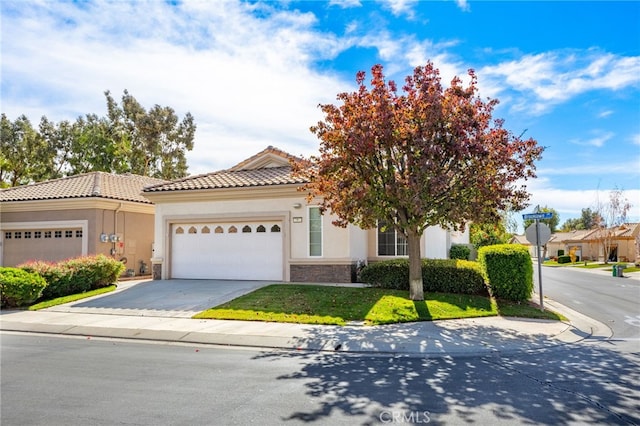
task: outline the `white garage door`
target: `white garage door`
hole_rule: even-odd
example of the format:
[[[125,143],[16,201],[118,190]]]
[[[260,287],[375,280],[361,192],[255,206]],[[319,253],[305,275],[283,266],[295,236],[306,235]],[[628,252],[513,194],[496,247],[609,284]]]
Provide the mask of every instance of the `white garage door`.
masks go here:
[[[255,222],[173,224],[171,231],[172,242],[171,255],[171,278],[206,279],[276,280],[280,282],[283,278],[283,242],[282,223],[274,221]]]

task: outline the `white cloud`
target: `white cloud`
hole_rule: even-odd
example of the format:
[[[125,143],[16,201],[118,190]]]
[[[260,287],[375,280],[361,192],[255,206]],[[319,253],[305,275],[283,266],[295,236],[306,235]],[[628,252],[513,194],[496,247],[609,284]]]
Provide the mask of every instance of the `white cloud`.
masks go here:
[[[321,74],[313,70],[310,57],[332,56],[340,47],[334,38],[313,32],[311,28],[315,18],[308,14],[266,11],[273,14],[270,19],[255,19],[246,4],[195,2],[186,2],[180,8],[153,1],[145,4],[118,2],[94,3],[78,7],[62,3],[27,4],[3,19],[3,110],[10,118],[26,112],[33,121],[44,115],[53,120],[73,119],[86,113],[106,114],[103,91],[109,89],[117,100],[125,89],[147,108],[157,104],[172,106],[181,117],[188,111],[193,114],[197,125],[195,148],[189,155],[190,172],[199,173],[227,167],[271,144],[299,155],[316,151],[317,141],[308,128],[322,118],[317,104],[335,101],[335,94],[347,89],[348,84],[329,74]]]
[[[358,0],[330,0],[329,5],[332,6],[338,6],[344,9],[347,8],[357,7],[361,7],[362,5],[360,1]]]
[[[381,3],[387,8],[396,16],[406,15],[410,19],[414,19],[414,14],[413,7],[417,2],[417,0],[380,0]]]
[[[613,138],[616,135],[612,132],[596,132],[591,133],[596,133],[594,136],[586,140],[580,139],[574,139],[570,140],[571,143],[582,146],[591,146],[600,148],[604,146],[606,142]]]
[[[545,112],[550,108],[585,92],[602,89],[615,90],[640,85],[640,57],[622,57],[593,50],[579,54],[571,52],[549,52],[532,55],[526,55],[518,59],[495,65],[483,67],[480,72],[487,87],[491,87],[494,93],[510,90],[520,93],[521,102],[513,105],[515,110],[532,112],[538,114]]]
[[[467,12],[471,11],[470,6],[467,0],[455,0],[459,8],[463,11]]]
[[[605,190],[596,188],[581,190],[574,190],[554,188],[551,184],[551,181],[543,178],[538,179],[528,182],[527,187],[532,196],[530,200],[530,207],[523,212],[531,212],[538,204],[542,207],[547,206],[556,210],[560,216],[560,224],[564,223],[567,219],[579,217],[583,208],[595,208],[598,200],[603,201],[608,200],[610,190]],[[623,190],[623,195],[632,205],[631,209],[628,213],[627,218],[629,222],[636,222],[640,221],[640,189],[631,189]]]
[[[633,144],[638,145],[640,146],[640,133],[637,134],[633,135],[632,134],[631,140]]]

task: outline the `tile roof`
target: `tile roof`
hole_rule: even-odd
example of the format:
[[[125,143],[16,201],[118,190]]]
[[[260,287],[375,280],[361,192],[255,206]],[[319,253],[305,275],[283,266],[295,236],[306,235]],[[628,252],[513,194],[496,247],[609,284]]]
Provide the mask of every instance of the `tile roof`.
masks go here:
[[[145,188],[144,193],[154,192],[195,190],[252,187],[256,187],[276,185],[297,184],[302,184],[306,182],[303,178],[293,176],[291,167],[287,166],[280,167],[270,167],[247,170],[227,170],[192,176],[176,180],[169,183],[161,184]]]
[[[246,159],[232,167],[229,170],[235,171],[240,170],[255,169],[267,167],[272,167],[275,165],[279,165],[283,166],[287,165],[291,162],[297,162],[306,161],[301,158],[290,154],[271,145],[262,151]]]
[[[151,202],[140,193],[145,186],[155,185],[168,182],[164,180],[131,174],[120,175],[103,172],[92,172],[73,176],[4,189],[0,190],[0,202],[87,198],[102,198],[151,204]]]

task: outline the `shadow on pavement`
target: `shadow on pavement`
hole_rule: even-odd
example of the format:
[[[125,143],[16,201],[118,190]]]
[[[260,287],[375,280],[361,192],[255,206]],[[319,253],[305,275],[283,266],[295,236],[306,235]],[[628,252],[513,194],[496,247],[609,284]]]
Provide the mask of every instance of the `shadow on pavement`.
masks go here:
[[[354,416],[371,416],[370,420],[361,424],[391,423],[474,424],[502,423],[507,424],[640,424],[640,362],[638,354],[624,354],[593,344],[571,345],[508,356],[460,357],[370,356],[323,353],[267,352],[255,357],[260,359],[303,358],[307,361],[297,372],[280,376],[277,380],[302,382],[310,399],[319,400],[320,408],[288,413],[282,417],[282,421],[325,422],[335,411]]]

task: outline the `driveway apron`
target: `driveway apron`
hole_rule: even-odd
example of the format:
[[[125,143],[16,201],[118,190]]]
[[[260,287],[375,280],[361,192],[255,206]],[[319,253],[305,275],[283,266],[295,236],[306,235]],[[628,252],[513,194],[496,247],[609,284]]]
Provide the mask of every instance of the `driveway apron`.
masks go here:
[[[127,286],[126,282],[122,283],[124,288],[111,293],[87,300],[52,307],[46,310],[60,312],[91,313],[121,315],[171,317],[175,318],[190,317],[197,313],[212,307],[226,302],[259,288],[274,283],[270,281],[209,280],[176,280],[162,280],[146,281]]]

